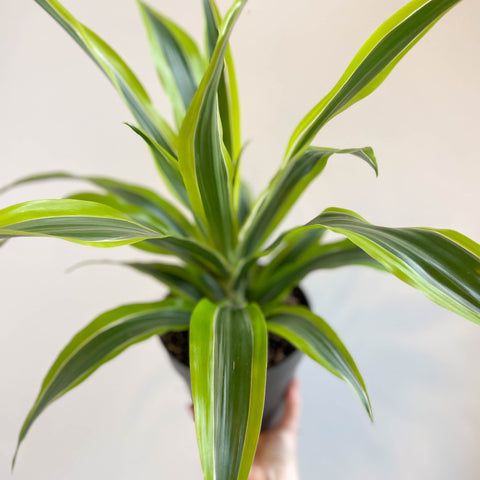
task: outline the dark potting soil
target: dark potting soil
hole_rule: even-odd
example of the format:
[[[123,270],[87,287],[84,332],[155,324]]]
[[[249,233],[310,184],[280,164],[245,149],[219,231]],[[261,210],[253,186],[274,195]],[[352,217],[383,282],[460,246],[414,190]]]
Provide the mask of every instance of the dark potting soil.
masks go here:
[[[168,332],[160,337],[163,344],[169,353],[184,365],[189,366],[189,334],[187,330],[182,332]],[[295,351],[295,347],[289,342],[276,334],[268,333],[268,367],[271,367],[279,363]],[[296,287],[284,303],[290,305],[303,305],[308,306],[307,301],[301,289]]]

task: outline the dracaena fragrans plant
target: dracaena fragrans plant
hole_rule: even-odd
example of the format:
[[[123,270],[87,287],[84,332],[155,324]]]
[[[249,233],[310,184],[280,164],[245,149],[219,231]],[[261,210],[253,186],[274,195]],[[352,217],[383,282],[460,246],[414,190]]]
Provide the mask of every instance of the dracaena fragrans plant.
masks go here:
[[[130,128],[148,145],[164,184],[156,191],[109,178],[81,177],[65,173],[40,174],[19,180],[10,186],[54,178],[86,181],[103,191],[80,193],[65,199],[29,201],[0,210],[0,239],[24,236],[48,236],[96,247],[132,246],[161,256],[153,263],[128,263],[130,267],[152,276],[170,288],[169,298],[154,303],[125,305],[100,315],[74,337],[54,362],[19,434],[19,445],[43,409],[131,345],[164,332],[189,330],[191,376],[197,437],[205,479],[247,479],[260,433],[266,381],[268,332],[280,335],[351,386],[370,416],[371,408],[365,384],[350,354],[326,322],[303,306],[286,305],[285,298],[310,271],[356,265],[382,269],[424,293],[432,301],[472,321],[480,323],[480,246],[456,231],[427,228],[393,228],[374,225],[352,211],[329,207],[308,223],[275,235],[277,227],[311,181],[321,174],[330,158],[337,154],[354,155],[378,172],[372,148],[327,148],[311,145],[321,128],[335,116],[374,91],[415,43],[460,0],[413,0],[382,24],[360,49],[334,88],[301,120],[287,144],[286,153],[269,185],[254,202],[240,176],[242,142],[240,134],[239,99],[228,38],[247,0],[236,0],[223,17],[212,0],[203,0],[206,25],[206,46],[202,50],[186,31],[145,4],[139,3],[158,76],[172,103],[175,126],[169,125],[155,108],[141,83],[115,51],[55,0],[36,0],[67,32],[103,72],[130,109],[134,119]],[[162,198],[162,189],[168,188],[176,200]],[[327,230],[340,235],[340,240],[326,240]]]

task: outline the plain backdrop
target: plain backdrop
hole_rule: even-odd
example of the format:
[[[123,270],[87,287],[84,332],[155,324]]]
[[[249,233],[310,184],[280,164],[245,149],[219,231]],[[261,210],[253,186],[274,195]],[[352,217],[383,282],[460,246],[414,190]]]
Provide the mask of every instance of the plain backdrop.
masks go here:
[[[306,358],[298,371],[304,400],[298,448],[302,480],[330,479],[451,480],[480,478],[478,447],[480,440],[480,327],[436,306],[394,277],[358,267],[310,275],[304,283],[315,311],[329,321],[347,345],[364,375],[374,405],[375,423],[371,425],[356,398],[345,385]],[[328,205],[354,209],[370,221],[390,226],[429,226],[454,228],[480,241],[480,28],[480,2],[465,0],[439,22],[400,64],[378,91],[325,126],[315,144],[333,147],[373,146],[381,168],[378,180],[366,165],[351,157],[333,158],[322,177],[315,181],[283,226],[309,221]],[[132,119],[116,93],[76,44],[31,0],[0,0],[0,184],[37,171],[67,170],[81,174],[107,175],[157,188],[162,188],[146,147],[121,123]],[[18,480],[201,479],[187,392],[155,339],[133,347],[95,373],[88,381],[53,405],[36,422],[22,448],[14,478]],[[405,0],[250,0],[232,38],[241,94],[244,138],[250,141],[244,157],[244,174],[257,194],[266,185],[281,160],[289,134],[306,111],[331,88],[361,44],[380,23],[402,5]],[[66,274],[65,269],[85,259],[147,259],[130,248],[94,249],[47,239],[17,239],[0,249],[1,315],[0,342],[0,479],[10,479],[9,466],[19,428],[37,393],[44,374],[66,342],[94,316],[119,304],[159,299],[166,291],[149,279],[117,266],[94,266]],[[112,44],[136,71],[166,117],[171,118],[167,100],[159,88],[135,0],[69,0],[64,3],[87,24]],[[156,0],[153,4],[202,39],[201,0]],[[21,188],[0,197],[0,207],[35,198],[57,198],[86,187],[64,181]],[[220,1],[223,12],[230,2]]]

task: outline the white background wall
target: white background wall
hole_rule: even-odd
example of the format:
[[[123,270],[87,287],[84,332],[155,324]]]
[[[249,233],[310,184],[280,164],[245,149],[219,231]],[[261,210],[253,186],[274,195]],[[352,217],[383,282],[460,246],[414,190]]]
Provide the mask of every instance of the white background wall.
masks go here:
[[[450,480],[479,478],[478,447],[480,436],[480,328],[434,305],[412,289],[387,275],[358,268],[311,275],[305,283],[315,311],[331,322],[351,350],[368,384],[377,422],[371,426],[357,401],[347,387],[306,359],[299,370],[304,406],[300,436],[301,480],[332,479]],[[479,191],[480,169],[480,2],[465,0],[444,18],[399,65],[379,91],[326,126],[317,144],[342,147],[374,145],[380,165],[380,178],[376,179],[365,165],[351,158],[336,158],[310,189],[286,224],[306,222],[329,205],[353,208],[371,221],[391,225],[452,227],[480,241]],[[131,118],[119,98],[87,57],[32,0],[0,1],[0,184],[5,184],[20,176],[43,170],[68,170],[84,174],[109,175],[155,187],[159,183],[147,150],[121,122]],[[201,478],[185,388],[173,373],[155,339],[132,348],[46,411],[31,431],[21,451],[14,478],[40,480]],[[280,162],[288,135],[304,113],[329,90],[359,46],[380,22],[403,4],[405,0],[298,0],[294,1],[250,0],[233,38],[243,104],[243,133],[251,142],[245,155],[244,173],[258,193]],[[66,276],[64,269],[80,261],[93,258],[132,259],[140,256],[128,247],[102,251],[46,239],[18,239],[1,248],[0,411],[0,479],[7,479],[18,430],[48,367],[71,336],[97,314],[121,303],[155,300],[164,293],[153,281],[117,267],[89,267]],[[165,96],[160,93],[134,0],[68,0],[64,3],[119,50],[146,84],[163,113],[168,111]],[[157,0],[154,5],[202,37],[200,0]],[[82,187],[65,182],[18,189],[0,198],[0,207],[34,198],[55,198]]]

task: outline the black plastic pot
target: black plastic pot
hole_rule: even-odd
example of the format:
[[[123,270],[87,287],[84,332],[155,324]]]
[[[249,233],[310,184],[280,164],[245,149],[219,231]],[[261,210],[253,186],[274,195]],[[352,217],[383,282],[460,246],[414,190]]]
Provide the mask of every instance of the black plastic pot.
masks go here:
[[[283,361],[267,369],[265,401],[262,423],[262,431],[273,428],[279,422],[283,415],[285,404],[285,393],[295,374],[296,368],[302,358],[302,354],[298,349],[294,349]],[[185,381],[191,393],[191,388],[190,371],[189,367],[178,360],[167,351],[172,365]],[[299,304],[309,307],[308,302],[302,290],[296,287],[292,293],[294,303]]]

